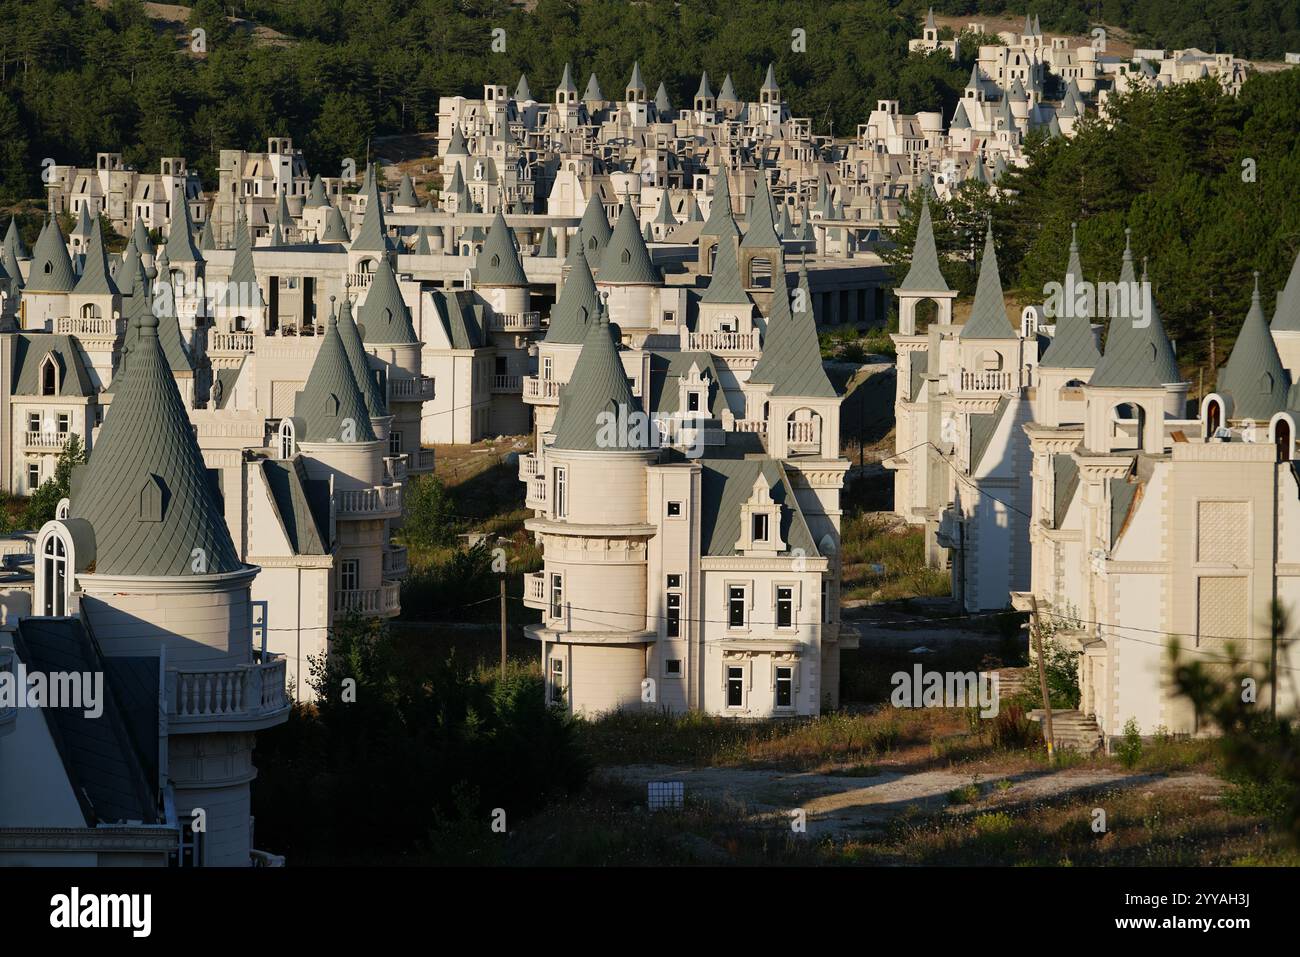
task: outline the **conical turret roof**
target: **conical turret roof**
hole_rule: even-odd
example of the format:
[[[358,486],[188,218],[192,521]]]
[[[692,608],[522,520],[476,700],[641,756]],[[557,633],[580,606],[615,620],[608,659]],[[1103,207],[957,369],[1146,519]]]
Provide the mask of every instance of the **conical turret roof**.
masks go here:
[[[718,241],[714,269],[708,286],[701,297],[700,302],[711,304],[750,304],[752,301],[742,285],[737,257],[737,249],[735,243],[724,236]]]
[[[266,305],[257,280],[252,251],[251,239],[246,218],[241,212],[237,218],[235,240],[235,254],[227,286],[220,303],[222,307],[259,309]]]
[[[903,291],[948,292],[949,290],[939,265],[927,193],[922,190],[922,207],[918,224],[909,271],[899,287]]]
[[[597,103],[604,102],[605,98],[594,71],[589,77],[583,97],[584,102],[593,102]]]
[[[178,184],[173,193],[171,223],[166,243],[167,257],[172,264],[183,263],[196,263],[203,262],[203,257],[193,241],[193,227],[185,194],[182,186]]]
[[[119,291],[111,276],[102,237],[102,233],[97,217],[89,232],[83,269],[74,291],[76,295],[118,295]]]
[[[1164,385],[1182,381],[1175,356],[1152,295],[1143,316],[1117,317],[1111,320],[1111,332],[1101,359],[1088,384],[1099,387],[1160,388]],[[1144,288],[1150,288],[1145,269],[1141,280]],[[1124,326],[1124,331],[1117,335],[1117,324]]]
[[[651,285],[663,285],[663,276],[654,265],[640,230],[633,202],[625,195],[621,213],[606,250],[602,254],[600,279],[601,283],[613,283]]]
[[[414,184],[409,174],[404,172],[401,179],[397,196],[394,201],[395,205],[399,205],[411,207],[418,207],[419,203],[415,191]]]
[[[671,102],[664,84],[661,80],[655,96],[655,104],[657,114],[662,117],[672,112]]]
[[[30,259],[31,255],[23,243],[16,222],[16,217],[11,217],[6,232],[4,243],[5,247],[11,250],[15,259]]]
[[[513,99],[520,103],[525,102],[532,101],[533,97],[530,90],[527,79],[526,74],[521,73],[514,94]]]
[[[714,179],[714,189],[709,218],[700,232],[700,236],[712,236],[722,238],[739,238],[740,232],[734,218],[729,189],[728,177],[725,169],[721,168],[716,172]]]
[[[991,223],[986,231],[986,242],[971,315],[960,334],[962,339],[1015,339],[1015,333],[1007,317],[994,244]]]
[[[724,77],[724,82],[721,90],[718,95],[718,101],[732,103],[739,102],[730,73]]]
[[[1040,360],[1040,366],[1049,368],[1094,369],[1101,359],[1091,327],[1091,316],[1076,314],[1077,298],[1073,291],[1084,279],[1079,257],[1076,228],[1072,223],[1072,236],[1069,251],[1062,306],[1065,314],[1056,317],[1054,337]]]
[[[26,286],[27,292],[64,293],[72,291],[77,283],[63,234],[55,216],[51,215],[44,225],[35,245]]]
[[[757,171],[755,196],[749,208],[749,221],[748,228],[741,243],[742,248],[777,249],[781,248],[781,241],[776,231],[773,213],[772,201],[765,171],[761,169]]]
[[[614,344],[611,328],[602,305],[593,321],[589,324],[583,346],[569,381],[561,390],[557,416],[553,430],[555,439],[551,447],[560,450],[596,451],[609,446],[601,441],[602,424],[609,421],[608,416],[623,419],[640,410],[640,404],[632,394],[632,390]],[[629,429],[624,441],[636,439],[638,430]]]
[[[528,286],[528,280],[517,251],[514,234],[506,222],[502,213],[499,209],[492,223],[481,251],[475,261],[476,285],[497,287],[512,286]]]
[[[412,324],[409,308],[402,297],[395,275],[387,257],[381,257],[365,299],[359,313],[362,327],[363,341],[368,344],[414,344],[419,342]]]
[[[360,334],[353,317],[351,297],[345,296],[340,311],[338,322],[339,335],[355,380],[363,396],[368,413],[373,418],[381,417],[388,414],[387,402],[374,370],[370,368]]]
[[[1290,271],[1288,278],[1278,300],[1271,328],[1273,332],[1286,331],[1300,331],[1300,253],[1298,253]]]
[[[308,196],[305,202],[305,208],[310,209],[318,208],[329,204],[328,197],[320,174],[316,174],[312,182]]]
[[[575,244],[566,263],[569,267],[558,299],[552,310],[545,341],[549,343],[576,344],[585,341],[587,329],[599,310],[599,298],[589,264]]]
[[[1233,400],[1233,418],[1267,421],[1277,412],[1286,408],[1290,383],[1288,374],[1283,366],[1263,312],[1257,274],[1251,304],[1227,363],[1218,376],[1218,391],[1231,395]]]
[[[304,387],[296,396],[295,416],[302,424],[298,441],[314,443],[347,442],[370,442],[376,439],[366,404],[355,377],[339,332],[337,316],[330,314],[325,333]]]
[[[597,268],[601,262],[603,251],[608,244],[612,234],[599,193],[593,185],[592,193],[578,227],[577,236],[584,252],[593,268]]]
[[[350,248],[354,250],[382,252],[387,252],[390,248],[384,216],[383,204],[376,180],[372,174],[367,176],[363,192],[366,198],[366,206],[361,227]]]

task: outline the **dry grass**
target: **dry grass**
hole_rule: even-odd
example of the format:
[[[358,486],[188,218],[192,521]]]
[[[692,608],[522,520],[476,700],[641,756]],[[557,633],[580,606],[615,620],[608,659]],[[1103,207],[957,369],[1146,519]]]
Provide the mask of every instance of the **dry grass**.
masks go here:
[[[880,602],[919,597],[942,597],[952,593],[949,572],[926,566],[924,529],[908,525],[889,513],[863,512],[848,518],[843,523],[841,544],[843,561],[842,598],[846,600],[861,599]]]

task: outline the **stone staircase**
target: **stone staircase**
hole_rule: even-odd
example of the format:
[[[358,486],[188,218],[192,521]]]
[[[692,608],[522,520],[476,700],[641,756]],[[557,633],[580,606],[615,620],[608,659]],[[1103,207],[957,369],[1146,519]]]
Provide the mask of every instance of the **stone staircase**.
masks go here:
[[[1052,713],[1053,731],[1056,750],[1069,749],[1085,753],[1091,753],[1103,747],[1103,736],[1094,718],[1075,710],[1054,709]],[[1027,714],[1031,720],[1042,723],[1044,715],[1043,709],[1035,709]]]

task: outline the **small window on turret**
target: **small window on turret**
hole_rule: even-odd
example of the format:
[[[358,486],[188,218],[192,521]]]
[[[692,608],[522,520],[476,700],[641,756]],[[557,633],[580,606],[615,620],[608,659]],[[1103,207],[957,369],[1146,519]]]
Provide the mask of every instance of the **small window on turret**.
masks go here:
[[[161,522],[163,517],[163,487],[161,478],[156,475],[150,475],[143,484],[139,493],[139,521],[144,522]]]

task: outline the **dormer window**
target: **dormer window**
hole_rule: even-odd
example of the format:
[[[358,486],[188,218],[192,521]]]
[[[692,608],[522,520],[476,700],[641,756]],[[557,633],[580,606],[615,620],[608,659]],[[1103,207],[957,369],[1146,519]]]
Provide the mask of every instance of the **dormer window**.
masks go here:
[[[770,517],[766,512],[753,514],[751,517],[752,521],[751,528],[751,538],[756,543],[764,543],[768,542]]]
[[[149,523],[161,522],[163,517],[163,485],[160,476],[150,474],[139,490],[139,521]]]
[[[52,355],[47,355],[43,361],[41,368],[41,394],[47,396],[57,395],[59,386],[58,366]]]
[[[51,531],[44,540],[40,552],[41,559],[40,594],[39,608],[44,616],[61,617],[67,614],[69,548],[62,535],[57,531]]]

